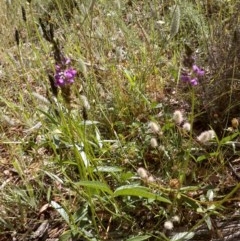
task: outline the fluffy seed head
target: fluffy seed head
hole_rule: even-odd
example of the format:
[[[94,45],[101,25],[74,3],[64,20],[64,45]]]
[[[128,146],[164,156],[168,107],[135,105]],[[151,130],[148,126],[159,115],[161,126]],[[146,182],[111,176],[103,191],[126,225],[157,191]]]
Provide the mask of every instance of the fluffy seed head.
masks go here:
[[[40,94],[39,94],[36,92],[32,92],[32,95],[37,99],[43,103],[47,105],[51,104],[50,103],[49,100]]]
[[[198,141],[202,143],[206,143],[215,137],[215,132],[212,130],[208,130],[210,131],[205,131],[200,134],[197,138]]]
[[[239,122],[237,118],[233,118],[231,121],[232,126],[235,130],[236,129],[239,127]]]
[[[137,172],[140,177],[140,178],[145,179],[149,178],[148,177],[148,174],[146,170],[143,168],[138,168]]]
[[[177,110],[173,113],[173,119],[176,124],[180,125],[181,124],[183,120],[183,116],[181,111]]]
[[[10,126],[14,126],[16,124],[14,120],[8,116],[3,114],[1,117],[2,120],[1,121]]]
[[[172,222],[179,223],[180,221],[180,217],[176,215],[172,217]]]
[[[86,110],[90,110],[90,105],[88,100],[86,96],[84,95],[80,95],[80,97],[83,103],[83,107],[84,106]]]
[[[165,229],[168,230],[172,230],[174,226],[173,225],[172,221],[165,221],[164,226]]]
[[[151,138],[150,143],[151,147],[154,148],[158,147],[158,143],[156,138],[152,137],[154,138]]]
[[[148,125],[148,127],[151,133],[155,133],[155,134],[159,133],[160,129],[160,126],[156,123],[152,121],[150,121]]]
[[[182,127],[185,131],[190,132],[191,130],[191,124],[187,122],[185,123],[184,124]]]
[[[154,183],[155,181],[155,179],[152,175],[148,177],[147,180],[148,183]]]

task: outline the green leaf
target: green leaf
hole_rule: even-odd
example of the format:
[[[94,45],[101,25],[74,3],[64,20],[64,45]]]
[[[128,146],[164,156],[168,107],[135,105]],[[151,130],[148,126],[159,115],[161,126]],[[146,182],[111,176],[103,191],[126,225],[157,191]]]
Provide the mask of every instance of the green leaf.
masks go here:
[[[197,156],[196,162],[200,162],[207,159],[206,155],[202,155],[198,157]]]
[[[225,144],[230,141],[232,141],[235,137],[239,136],[239,135],[238,131],[237,133],[235,133],[231,135],[224,137],[220,142],[220,144]]]
[[[171,241],[185,241],[189,240],[193,238],[195,234],[194,232],[180,232],[182,233],[178,233],[174,235],[171,239]]]
[[[60,237],[59,241],[69,241],[72,237],[72,235],[71,230],[67,230],[67,231],[63,233]]]
[[[51,200],[51,205],[62,217],[69,225],[69,217],[64,208],[57,203],[58,202],[52,201]]]
[[[121,196],[136,196],[145,198],[152,199],[163,202],[168,203],[169,203],[170,205],[171,201],[157,194],[152,193],[148,188],[134,185],[125,185],[127,186],[122,186],[116,189],[114,193],[114,197]]]
[[[76,185],[87,187],[102,191],[107,193],[111,195],[113,195],[113,192],[112,191],[107,184],[97,181],[79,181],[81,182],[77,182]]]
[[[145,235],[141,236],[136,236],[126,240],[127,241],[142,241],[147,239],[151,237],[150,235]]]
[[[114,172],[122,172],[122,168],[111,166],[97,166],[96,169],[93,170],[96,172],[105,172],[109,173]]]

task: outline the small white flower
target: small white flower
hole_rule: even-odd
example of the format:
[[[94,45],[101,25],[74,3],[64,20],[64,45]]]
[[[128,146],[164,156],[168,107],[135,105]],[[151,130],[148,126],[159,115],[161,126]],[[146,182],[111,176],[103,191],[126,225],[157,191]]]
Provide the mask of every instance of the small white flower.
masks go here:
[[[143,168],[138,168],[137,172],[139,176],[143,179],[147,179],[148,178],[148,174],[146,170]]]
[[[155,134],[159,133],[160,129],[160,126],[156,123],[152,121],[150,121],[148,125],[148,127],[151,133],[155,133]]]
[[[181,111],[177,110],[173,113],[173,119],[175,123],[179,125],[180,124],[181,124],[183,120],[183,116]]]
[[[151,138],[150,143],[151,147],[154,148],[158,147],[158,143],[156,138],[152,137],[154,138]]]
[[[212,130],[208,130],[210,131],[205,131],[200,134],[197,138],[198,141],[202,143],[206,143],[215,137],[215,132]]]
[[[184,124],[182,127],[185,131],[190,132],[191,130],[191,124],[187,122],[185,123]]]
[[[168,230],[172,230],[174,226],[173,227],[173,222],[171,221],[165,221],[164,226],[165,229]]]

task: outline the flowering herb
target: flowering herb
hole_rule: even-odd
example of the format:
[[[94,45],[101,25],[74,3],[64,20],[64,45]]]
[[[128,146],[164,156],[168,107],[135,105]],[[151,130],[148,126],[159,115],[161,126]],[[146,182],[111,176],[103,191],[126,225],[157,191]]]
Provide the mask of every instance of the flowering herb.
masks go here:
[[[196,65],[195,64],[192,66],[192,70],[190,72],[186,72],[182,73],[182,75],[180,77],[181,80],[185,82],[187,82],[194,86],[198,85],[198,81],[199,77],[200,77],[204,76],[205,72],[202,68],[200,68]]]
[[[193,53],[194,51],[187,45],[185,45],[185,55],[183,59],[183,65],[188,69],[185,71],[181,73],[180,79],[185,82],[189,83],[194,86],[198,85],[199,79],[200,77],[204,76],[205,72],[202,68],[198,67],[195,63],[195,56],[194,58]]]
[[[70,66],[70,59],[66,58],[59,64],[56,64],[55,69],[56,72],[55,73],[54,77],[55,81],[55,85],[61,87],[66,86],[64,85],[72,84],[77,73],[77,71],[71,67]]]

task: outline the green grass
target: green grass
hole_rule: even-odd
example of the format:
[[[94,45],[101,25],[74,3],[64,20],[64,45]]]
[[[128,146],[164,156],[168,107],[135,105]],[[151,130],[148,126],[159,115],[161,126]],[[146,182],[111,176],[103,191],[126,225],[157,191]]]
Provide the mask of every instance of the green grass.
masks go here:
[[[189,241],[198,226],[205,222],[211,230],[211,219],[227,217],[234,212],[234,205],[227,204],[233,202],[239,185],[227,163],[238,158],[238,128],[237,82],[239,69],[236,54],[230,58],[227,51],[231,48],[235,27],[240,21],[234,17],[237,13],[237,1],[209,1],[208,6],[200,1],[152,1],[148,3],[141,1],[77,1],[76,7],[72,1],[24,1],[2,1],[0,31],[2,35],[0,61],[0,123],[0,241],[15,237],[19,240],[56,238],[56,240],[183,240],[172,235],[165,221],[173,222],[175,233],[182,226]],[[65,90],[60,88],[57,98],[53,95],[48,76],[54,74],[55,64],[53,46],[44,36],[39,21],[40,17],[48,32],[52,23],[54,30],[54,36],[59,42],[63,54],[71,59],[71,64],[78,74],[66,99]],[[205,75],[198,86],[192,86],[180,80],[181,72],[184,68],[186,45],[194,52],[197,64],[205,69]],[[181,110],[184,121],[191,125],[191,131],[184,130],[183,123],[174,122],[175,110]],[[205,142],[198,139],[201,132],[214,129],[217,136]],[[235,66],[227,76],[231,81],[229,85],[222,81],[229,70],[229,61]],[[231,118],[236,118],[237,123],[231,127]],[[26,15],[26,22],[22,16],[23,10]],[[19,33],[19,45],[15,35]]]

